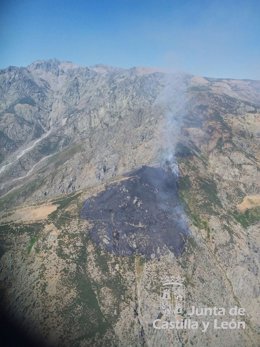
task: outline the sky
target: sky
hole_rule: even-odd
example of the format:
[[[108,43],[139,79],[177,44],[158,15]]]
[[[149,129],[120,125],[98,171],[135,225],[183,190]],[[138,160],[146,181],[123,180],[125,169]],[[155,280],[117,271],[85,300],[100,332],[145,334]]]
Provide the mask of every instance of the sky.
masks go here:
[[[0,0],[0,69],[10,65],[25,66],[36,60],[55,58],[70,61],[83,66],[102,64],[128,68],[138,66],[158,67],[175,71],[183,71],[197,75],[216,77],[252,79],[260,79],[260,0],[97,0]]]

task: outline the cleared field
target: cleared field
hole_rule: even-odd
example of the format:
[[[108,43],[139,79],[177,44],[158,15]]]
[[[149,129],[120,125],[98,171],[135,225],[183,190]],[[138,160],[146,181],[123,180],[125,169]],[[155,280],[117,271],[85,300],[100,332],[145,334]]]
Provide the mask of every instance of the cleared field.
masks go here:
[[[52,204],[42,204],[44,205],[36,206],[32,206],[21,208],[11,211],[9,211],[8,215],[3,215],[1,219],[1,223],[14,222],[34,222],[43,220],[47,218],[52,212],[56,211],[58,205]]]
[[[255,207],[260,206],[260,195],[254,195],[250,196],[246,196],[243,200],[238,206],[237,204],[237,209],[241,212],[245,212],[247,210]]]

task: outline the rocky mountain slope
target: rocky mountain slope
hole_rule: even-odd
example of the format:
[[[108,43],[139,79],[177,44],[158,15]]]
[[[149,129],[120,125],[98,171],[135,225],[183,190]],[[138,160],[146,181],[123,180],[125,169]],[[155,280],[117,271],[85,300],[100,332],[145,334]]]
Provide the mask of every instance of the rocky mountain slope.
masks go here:
[[[26,68],[10,67],[0,72],[0,227],[1,249],[0,275],[3,306],[10,317],[14,317],[24,331],[36,336],[49,345],[62,346],[259,346],[259,242],[260,194],[259,189],[260,81],[205,78],[182,74],[176,75],[144,68],[120,69],[104,66],[84,68],[65,62],[52,60],[36,62]],[[191,307],[222,307],[227,309],[237,306],[246,309],[245,329],[213,329],[215,316],[195,317],[201,325],[203,319],[210,322],[210,326],[204,334],[200,329],[154,329],[153,322],[157,319],[168,319],[161,304],[161,289],[166,278],[180,278],[186,290],[184,318]],[[227,315],[219,318],[225,321],[233,318]]]

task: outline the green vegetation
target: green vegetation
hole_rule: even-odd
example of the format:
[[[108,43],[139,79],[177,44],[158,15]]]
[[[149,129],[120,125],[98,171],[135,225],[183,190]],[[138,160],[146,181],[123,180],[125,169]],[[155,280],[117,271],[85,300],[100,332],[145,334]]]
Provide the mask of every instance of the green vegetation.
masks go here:
[[[92,284],[87,276],[83,274],[79,274],[75,279],[77,286],[78,295],[75,303],[73,304],[82,308],[81,315],[79,318],[79,322],[82,333],[81,338],[94,338],[96,335],[103,336],[110,327],[110,322],[107,321],[103,315],[100,309],[99,303]]]
[[[245,228],[260,221],[260,207],[256,207],[248,210],[244,213],[237,212],[237,211],[233,213],[233,215],[237,222],[238,222]]]
[[[0,233],[6,233],[19,234],[23,233],[34,234],[38,233],[42,228],[42,224],[40,223],[25,224],[11,223],[7,223],[5,224],[0,225]]]
[[[188,213],[191,211],[193,204],[193,202],[192,187],[191,181],[188,175],[184,176],[182,176],[178,181],[178,189],[179,197],[182,202],[187,213]]]
[[[194,155],[193,154],[193,152],[190,148],[179,142],[180,143],[177,143],[175,151],[177,157],[186,157]]]
[[[198,248],[198,246],[196,241],[191,235],[187,240],[187,249],[188,251],[192,250],[192,251],[197,248]]]
[[[99,247],[97,247],[96,250],[96,261],[98,265],[103,273],[108,273],[109,271],[107,260],[107,255],[103,254],[101,254],[101,251]]]
[[[111,289],[114,293],[117,298],[121,298],[119,297],[125,294],[126,289],[124,285],[123,285],[121,276],[119,273],[113,277],[107,278],[102,285],[103,286],[104,285]],[[106,274],[109,273],[109,265],[108,267],[109,255],[107,254],[102,254],[100,248],[96,246],[96,262],[102,272],[102,273]]]
[[[89,280],[86,276],[82,275],[80,275],[77,279],[77,286],[79,294],[79,298],[82,304],[86,304],[86,305],[89,309],[93,309],[94,311],[98,313],[102,316],[96,296],[96,295],[93,289]]]
[[[197,171],[198,169],[197,164],[195,159],[198,158],[206,167],[208,163],[208,159],[202,153],[200,149],[193,143],[192,144],[192,148],[186,146],[181,143],[178,143],[176,147],[176,155],[178,159],[178,161],[184,163],[189,169],[193,171]]]
[[[126,291],[126,288],[122,281],[121,275],[119,273],[112,278],[108,278],[106,282],[105,281],[106,286],[112,290],[116,298],[118,298],[118,302],[120,302],[120,298],[125,295]]]
[[[18,201],[23,201],[35,191],[40,188],[41,185],[43,184],[44,180],[42,177],[37,177],[37,178],[27,183],[23,186],[12,191],[2,198],[0,198],[0,210],[4,210],[14,206],[17,202]]]
[[[197,228],[206,230],[207,232],[207,238],[211,237],[210,236],[210,228],[207,221],[203,219],[198,215],[194,214],[191,214],[191,216],[193,223]]]
[[[54,224],[58,229],[62,229],[63,228],[72,220],[72,216],[69,212],[65,211],[60,212],[54,211],[53,214],[49,215],[48,220],[54,223]],[[57,212],[56,214],[54,213]]]
[[[231,127],[227,124],[223,118],[219,113],[215,113],[213,116],[213,117],[217,122],[221,124],[222,130],[226,130],[227,132],[232,133],[232,131]]]
[[[220,199],[218,197],[217,192],[217,188],[216,183],[212,180],[206,179],[208,180],[200,180],[200,184],[199,182],[200,187],[207,199],[207,204],[209,203],[216,206],[216,205],[221,206],[222,206]]]
[[[70,204],[72,201],[77,200],[77,199],[81,193],[72,193],[65,196],[59,198],[55,200],[53,200],[53,204],[57,204],[58,208],[48,216],[48,219],[56,225],[56,227],[61,227],[63,226],[72,218],[70,213],[66,211],[62,211],[62,210],[67,208]]]
[[[0,227],[0,234],[13,234],[15,232],[15,228],[13,224],[9,223],[11,224],[7,223],[9,224],[1,224]]]
[[[15,239],[16,235],[25,234],[26,234],[30,237],[29,242],[27,246],[27,254],[30,254],[31,251],[36,242],[39,238],[39,234],[43,227],[44,226],[40,223],[24,224],[12,223],[8,223],[0,225],[0,235],[4,235],[4,237],[9,237],[11,234]]]
[[[38,238],[37,236],[31,236],[29,244],[27,248],[28,255],[30,253],[32,249]]]
[[[53,199],[53,204],[57,204],[59,205],[58,210],[65,208],[67,208],[72,201],[77,199],[81,193],[72,193],[67,195],[54,200]]]
[[[204,207],[199,204],[199,203],[196,198],[196,197],[191,190],[191,182],[189,176],[185,176],[180,179],[179,184],[179,195],[182,202],[187,215],[189,215],[192,221],[193,225],[194,225],[200,229],[204,229],[207,230],[208,237],[209,239],[210,233],[210,229],[207,221],[200,217],[200,213],[199,208]],[[190,243],[193,243],[192,239],[189,239]],[[194,246],[196,246],[195,243]]]
[[[191,187],[191,183],[190,179],[188,175],[181,177],[178,182],[179,186],[179,189],[182,191],[186,190],[184,191],[186,191],[190,189]]]
[[[200,229],[206,230],[208,239],[210,238],[210,234],[211,230],[205,217],[200,217],[203,211],[210,214],[215,213],[214,205],[222,206],[220,201],[217,195],[217,187],[215,182],[210,180],[199,180],[199,185],[200,191],[196,194],[194,193],[191,181],[188,175],[179,178],[179,193],[180,199],[184,206],[185,211],[192,221],[193,225]],[[197,247],[196,243],[192,244],[194,240],[190,237],[188,250]],[[201,195],[206,197],[206,201],[201,201],[200,199]]]
[[[67,254],[63,251],[66,250],[66,243],[63,239],[59,238],[58,239],[58,246],[56,250],[56,253],[58,257],[64,260],[70,260],[70,255]]]

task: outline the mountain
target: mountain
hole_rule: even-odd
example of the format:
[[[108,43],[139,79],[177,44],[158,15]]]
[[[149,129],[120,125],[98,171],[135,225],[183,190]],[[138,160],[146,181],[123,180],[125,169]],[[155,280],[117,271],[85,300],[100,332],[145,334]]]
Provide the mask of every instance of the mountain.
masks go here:
[[[175,74],[148,68],[121,69],[103,65],[81,67],[70,62],[50,61],[36,61],[27,67],[10,67],[0,71],[0,234],[1,242],[0,278],[2,297],[2,308],[9,320],[30,337],[52,346],[258,346],[259,256],[260,190],[259,192],[260,81],[205,78],[186,74]],[[212,315],[191,317],[199,323],[199,329],[156,329],[153,322],[168,324],[170,317],[162,303],[162,289],[169,288],[172,296],[176,286],[185,290],[185,309],[177,319],[187,318],[191,306],[225,308],[225,316]],[[246,316],[235,316],[235,320],[245,322],[245,328],[216,329],[214,319],[218,318],[218,323],[233,320],[228,311],[236,306],[246,310]],[[204,321],[211,325],[204,334],[201,330]],[[170,304],[176,307],[177,297],[173,296]]]

